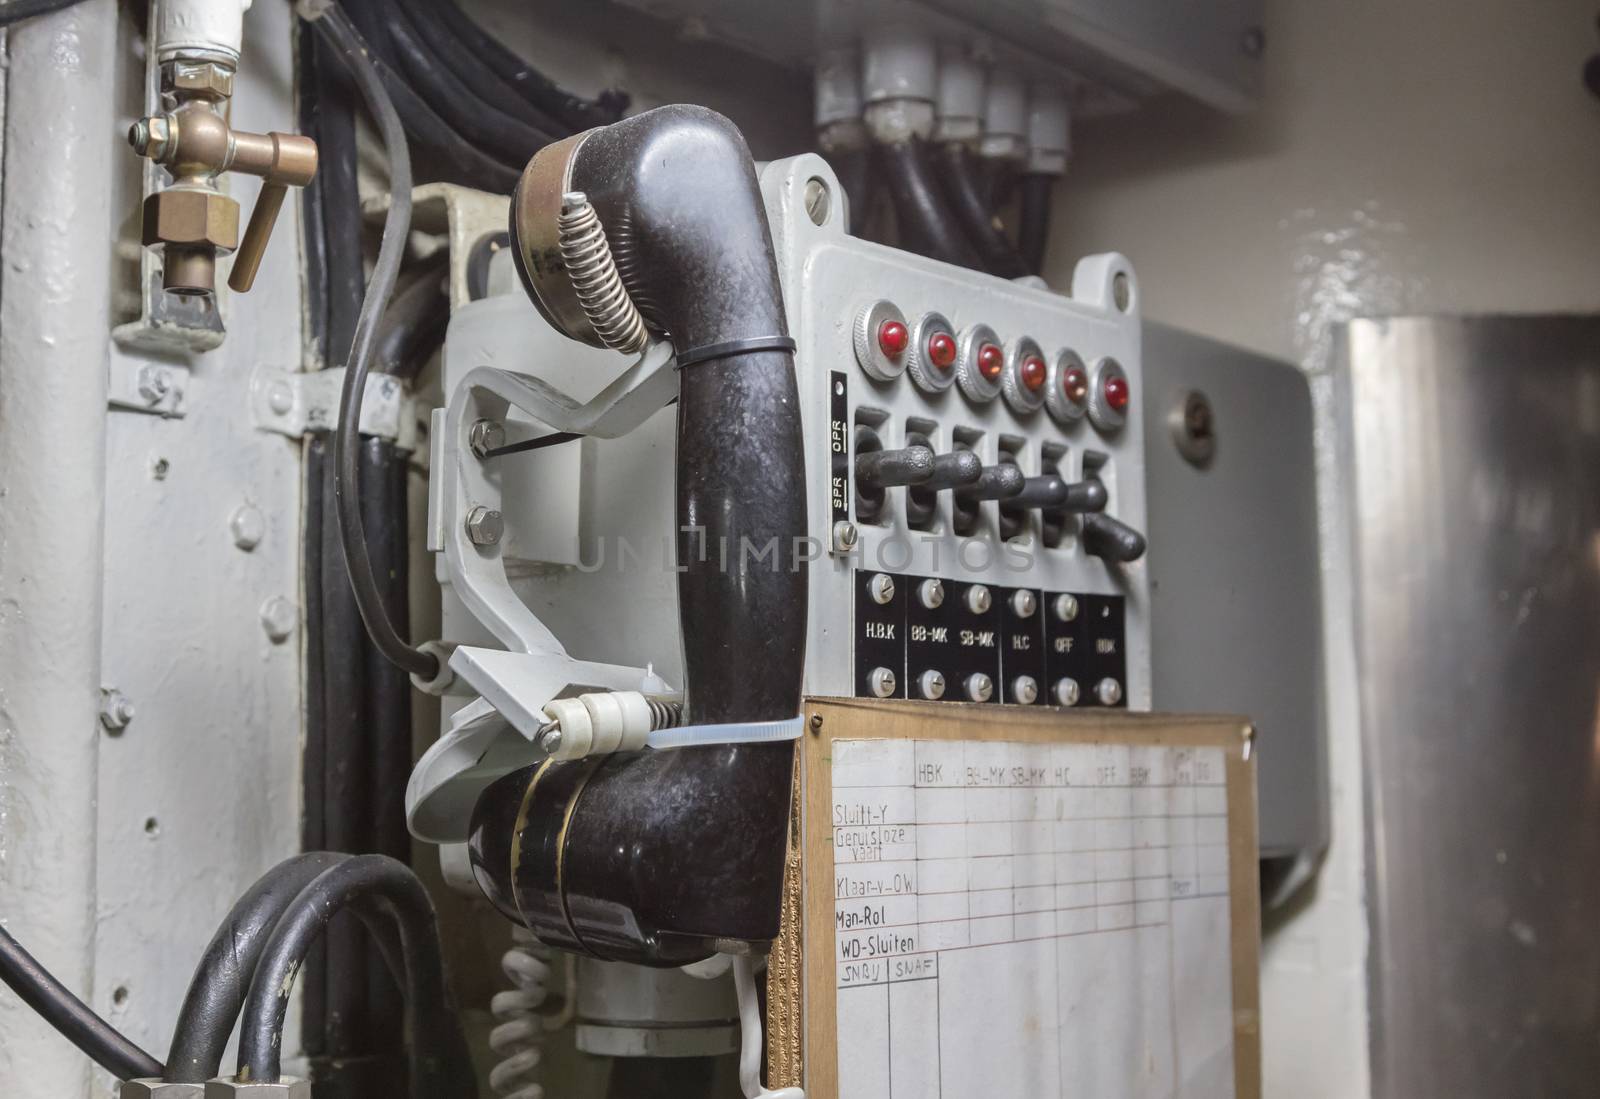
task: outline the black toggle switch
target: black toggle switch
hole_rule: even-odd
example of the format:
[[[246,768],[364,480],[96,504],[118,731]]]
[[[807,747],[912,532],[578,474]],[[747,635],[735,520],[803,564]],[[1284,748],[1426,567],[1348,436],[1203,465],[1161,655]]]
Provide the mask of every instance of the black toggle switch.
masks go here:
[[[955,496],[960,503],[967,505],[989,500],[1007,500],[1020,494],[1026,486],[1026,477],[1016,465],[1008,463],[984,467],[977,479],[956,489]]]
[[[924,490],[938,491],[972,484],[981,477],[983,470],[981,459],[973,451],[956,451],[951,453],[935,455],[933,475],[926,481],[917,487]]]
[[[936,474],[936,461],[933,452],[925,446],[911,446],[897,450],[880,450],[858,454],[855,463],[855,475],[859,489],[878,490],[894,487],[925,483]]]
[[[1106,515],[1090,512],[1082,517],[1082,541],[1086,551],[1105,560],[1123,563],[1134,562],[1144,555],[1147,545],[1145,537],[1130,526]]]
[[[1007,501],[1014,508],[1039,508],[1063,512],[1082,513],[1103,511],[1108,502],[1108,493],[1103,483],[1095,478],[1075,483],[1067,483],[1057,476],[1045,475],[1027,478],[1023,491]]]

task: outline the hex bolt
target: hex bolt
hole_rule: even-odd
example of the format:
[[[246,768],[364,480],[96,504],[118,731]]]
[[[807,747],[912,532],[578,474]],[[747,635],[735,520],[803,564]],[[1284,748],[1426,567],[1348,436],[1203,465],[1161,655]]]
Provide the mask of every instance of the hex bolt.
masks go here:
[[[942,698],[945,692],[946,684],[944,675],[940,671],[930,669],[922,673],[918,681],[921,694],[925,699],[938,700]]]
[[[893,577],[887,574],[880,573],[873,576],[869,584],[869,592],[873,600],[880,605],[885,605],[891,602],[895,595],[896,587]]]
[[[473,423],[469,430],[469,446],[474,455],[480,459],[486,458],[490,452],[504,446],[506,439],[506,432],[503,423],[488,419],[480,419]]]
[[[897,677],[893,670],[883,667],[877,667],[869,674],[869,688],[874,697],[881,698],[888,698],[894,695],[898,686]]]
[[[820,226],[826,222],[831,208],[831,193],[825,182],[819,178],[813,177],[807,181],[804,190],[804,204],[807,215],[814,224]]]
[[[1013,680],[1012,687],[1012,698],[1015,703],[1023,705],[1031,705],[1038,699],[1038,683],[1032,676],[1022,675]]]
[[[968,610],[975,615],[985,615],[992,607],[992,596],[988,586],[981,584],[973,584],[967,590],[965,600]]]
[[[1105,677],[1098,682],[1095,689],[1096,696],[1101,705],[1109,707],[1115,706],[1122,700],[1123,692],[1121,684],[1115,678]]]
[[[113,735],[119,734],[133,721],[136,714],[135,706],[131,699],[115,688],[102,688],[100,710],[99,714],[102,725],[107,732]]]
[[[859,539],[859,533],[857,527],[851,522],[841,520],[833,525],[832,529],[834,552],[839,553],[847,553],[857,546]]]
[[[940,608],[945,597],[945,589],[942,581],[936,578],[924,580],[919,586],[919,598],[924,607],[931,610]]]
[[[1079,603],[1075,596],[1068,594],[1061,594],[1056,597],[1053,605],[1054,613],[1058,621],[1065,622],[1073,622],[1079,615]]]
[[[281,596],[275,596],[265,600],[260,609],[260,617],[262,625],[270,641],[274,644],[282,644],[291,637],[298,623],[298,609],[294,603]]]
[[[465,521],[465,527],[468,538],[475,546],[493,546],[499,543],[504,533],[503,517],[500,511],[479,505],[470,510]]]
[[[158,404],[172,393],[172,371],[164,366],[147,365],[139,368],[137,386],[139,393],[147,403],[154,405]]]
[[[1014,593],[1011,600],[1012,609],[1018,618],[1026,619],[1032,617],[1037,608],[1037,598],[1031,590],[1021,589]]]
[[[1057,703],[1064,707],[1072,707],[1077,705],[1080,698],[1080,687],[1076,680],[1069,677],[1057,681],[1054,691]]]
[[[968,676],[965,683],[965,692],[968,699],[973,702],[981,703],[988,702],[993,696],[993,682],[990,676],[981,672],[976,672]]]
[[[262,512],[252,505],[246,504],[236,509],[229,521],[229,527],[235,546],[246,553],[252,551],[260,544],[265,532],[265,521]]]

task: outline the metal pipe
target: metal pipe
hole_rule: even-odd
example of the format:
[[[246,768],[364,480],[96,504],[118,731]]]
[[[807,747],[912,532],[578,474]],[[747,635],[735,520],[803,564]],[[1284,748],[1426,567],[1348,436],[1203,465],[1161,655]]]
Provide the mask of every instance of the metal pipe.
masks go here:
[[[0,812],[6,820],[0,846],[0,885],[8,927],[26,940],[37,959],[69,986],[94,997],[96,794],[101,670],[103,521],[112,241],[117,233],[110,203],[116,117],[108,74],[117,67],[117,10],[113,0],[92,0],[9,29],[4,140],[8,163],[50,165],[52,170],[7,172],[0,216],[0,249],[7,259],[0,277],[0,546],[0,667],[5,669],[5,705],[0,710]],[[0,1004],[0,1092],[21,1095],[85,1095],[93,1085],[93,1066],[28,1009],[10,998]]]

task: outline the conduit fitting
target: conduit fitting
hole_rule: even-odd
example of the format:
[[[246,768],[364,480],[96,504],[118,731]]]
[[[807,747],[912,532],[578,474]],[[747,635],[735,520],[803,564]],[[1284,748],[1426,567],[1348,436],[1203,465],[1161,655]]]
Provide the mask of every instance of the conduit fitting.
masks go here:
[[[982,135],[986,78],[983,67],[961,45],[946,43],[940,46],[937,100],[937,119],[934,132],[934,139],[941,143],[976,144]]]
[[[1058,88],[1034,84],[1030,89],[1028,105],[1027,135],[1028,149],[1026,171],[1031,174],[1039,174],[1059,177],[1065,174],[1071,154],[1070,109],[1066,94]]]
[[[239,248],[229,285],[238,293],[250,290],[290,186],[303,187],[315,176],[318,158],[316,143],[307,137],[278,133],[259,134],[232,129],[211,97],[191,97],[170,113],[141,119],[129,130],[128,141],[136,152],[168,168],[174,184],[147,196],[144,207],[142,243],[163,249],[164,289],[179,294],[208,294],[214,290],[216,257]],[[260,195],[241,244],[238,236],[239,205],[217,187],[218,176],[231,170],[263,179]]]
[[[854,47],[824,50],[819,56],[814,75],[814,118],[819,150],[826,155],[859,150],[865,146],[865,132],[862,120],[863,103],[860,53]]]
[[[1021,79],[997,68],[991,71],[985,94],[982,137],[979,142],[979,152],[985,159],[1019,161],[1027,156],[1028,117],[1026,88]]]
[[[869,33],[862,43],[862,87],[866,128],[874,140],[886,144],[898,144],[930,137],[934,130],[936,100],[938,93],[938,55],[934,39],[927,33],[908,26],[889,26]]]

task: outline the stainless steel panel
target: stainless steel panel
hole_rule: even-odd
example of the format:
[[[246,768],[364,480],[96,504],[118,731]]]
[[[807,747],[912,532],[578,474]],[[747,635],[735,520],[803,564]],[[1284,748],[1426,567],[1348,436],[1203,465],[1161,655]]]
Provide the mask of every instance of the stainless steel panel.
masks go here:
[[[1312,405],[1304,374],[1289,365],[1169,327],[1145,325],[1145,423],[1154,706],[1157,710],[1246,714],[1258,728],[1260,841],[1263,856],[1315,855],[1328,843],[1328,800],[1322,689],[1323,656]],[[1203,394],[1213,413],[1215,449],[1209,462],[1198,466],[1183,458],[1169,428],[1169,418],[1191,391]]]
[[[1340,334],[1353,500],[1361,706],[1369,780],[1374,1094],[1381,1099],[1457,1099],[1594,1095],[1600,1087],[1600,512],[1600,317],[1358,320]]]

